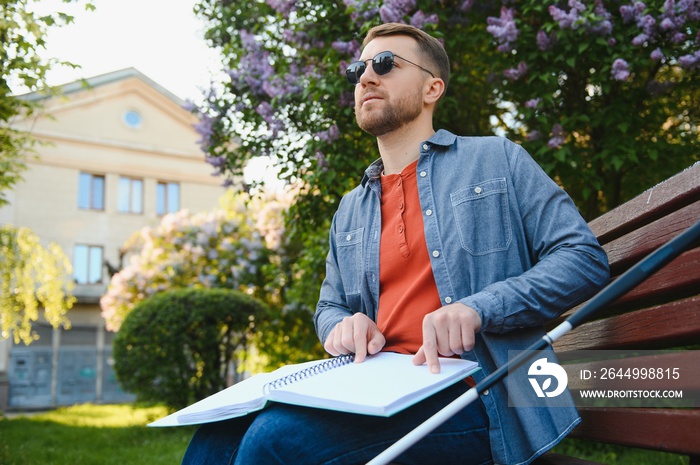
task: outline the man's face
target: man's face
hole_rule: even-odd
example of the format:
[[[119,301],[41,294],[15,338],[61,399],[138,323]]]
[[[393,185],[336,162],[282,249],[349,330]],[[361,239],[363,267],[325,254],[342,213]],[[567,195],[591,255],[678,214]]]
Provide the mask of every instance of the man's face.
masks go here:
[[[394,68],[388,73],[380,76],[373,70],[371,61],[367,61],[367,67],[355,89],[355,115],[360,128],[377,137],[396,130],[416,119],[423,110],[423,85],[426,78],[431,77],[426,72],[400,58],[396,58]],[[414,40],[405,36],[390,36],[373,39],[364,49],[360,60],[369,60],[379,53],[385,51],[390,51],[397,55],[425,67],[417,51],[417,46]]]

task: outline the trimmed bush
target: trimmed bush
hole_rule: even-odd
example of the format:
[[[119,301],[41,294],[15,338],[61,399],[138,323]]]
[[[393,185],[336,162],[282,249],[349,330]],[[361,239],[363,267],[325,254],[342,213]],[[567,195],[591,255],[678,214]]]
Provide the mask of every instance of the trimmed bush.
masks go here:
[[[114,341],[115,373],[124,390],[136,394],[140,401],[165,403],[171,409],[179,409],[221,390],[226,387],[227,369],[230,361],[235,361],[236,354],[246,350],[248,338],[261,318],[268,312],[263,303],[241,292],[225,289],[177,289],[156,294],[137,304],[125,320]]]

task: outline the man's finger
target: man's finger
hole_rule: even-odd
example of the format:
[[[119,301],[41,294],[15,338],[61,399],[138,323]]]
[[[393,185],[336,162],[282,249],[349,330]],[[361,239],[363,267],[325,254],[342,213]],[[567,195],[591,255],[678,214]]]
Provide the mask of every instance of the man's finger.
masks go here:
[[[435,330],[431,325],[424,323],[423,332],[423,343],[422,348],[426,363],[431,373],[440,373],[440,366],[438,358],[437,337]]]
[[[367,353],[367,329],[360,326],[362,325],[355,324],[353,328],[353,341],[355,357],[354,358],[355,363],[360,363],[364,361],[366,357]]]
[[[382,333],[378,330],[372,332],[372,336],[369,341],[367,345],[367,350],[368,354],[375,354],[381,351],[385,344],[386,344],[386,340]]]
[[[412,360],[413,364],[418,366],[422,365],[427,362],[426,361],[424,353],[422,345],[414,356]]]

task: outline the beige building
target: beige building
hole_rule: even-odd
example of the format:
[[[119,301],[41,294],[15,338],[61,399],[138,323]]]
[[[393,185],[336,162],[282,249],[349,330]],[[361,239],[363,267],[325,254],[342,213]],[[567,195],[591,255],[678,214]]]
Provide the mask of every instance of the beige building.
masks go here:
[[[55,241],[73,262],[77,303],[69,313],[72,330],[53,330],[49,325],[39,322],[34,326],[41,339],[27,347],[0,339],[0,410],[43,407],[84,402],[109,402],[127,400],[131,397],[120,390],[111,368],[111,333],[105,331],[99,303],[109,281],[111,267],[120,268],[120,248],[131,235],[144,226],[157,224],[165,213],[184,209],[195,212],[214,208],[223,192],[220,179],[211,175],[213,169],[206,163],[198,145],[199,137],[193,127],[197,119],[183,108],[184,102],[136,70],[126,69],[86,80],[89,88],[78,82],[63,86],[63,96],[44,99],[42,112],[14,125],[47,144],[37,145],[38,159],[30,161],[23,180],[9,194],[10,205],[0,209],[0,223],[32,228],[45,245]],[[41,99],[39,95],[29,94],[24,98]]]

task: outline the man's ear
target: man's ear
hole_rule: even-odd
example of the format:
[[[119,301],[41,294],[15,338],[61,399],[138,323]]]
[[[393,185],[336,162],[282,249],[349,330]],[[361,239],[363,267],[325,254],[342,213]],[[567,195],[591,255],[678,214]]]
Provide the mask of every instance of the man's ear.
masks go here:
[[[424,102],[427,104],[433,104],[437,102],[442,96],[445,91],[445,85],[444,81],[440,78],[432,78],[427,80],[426,81],[426,86],[424,96]]]

